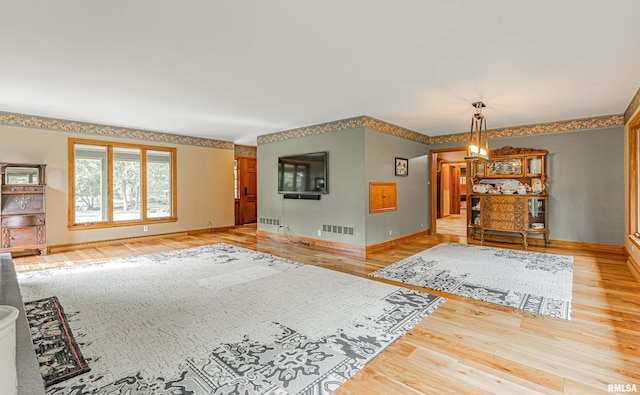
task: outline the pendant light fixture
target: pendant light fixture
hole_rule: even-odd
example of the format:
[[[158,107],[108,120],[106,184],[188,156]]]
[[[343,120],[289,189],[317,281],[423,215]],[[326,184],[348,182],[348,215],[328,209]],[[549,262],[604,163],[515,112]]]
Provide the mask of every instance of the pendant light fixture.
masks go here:
[[[476,111],[471,120],[471,127],[469,136],[468,155],[465,159],[470,160],[486,160],[488,157],[488,142],[486,124],[486,120],[482,112],[482,108],[487,106],[481,101],[472,103]]]

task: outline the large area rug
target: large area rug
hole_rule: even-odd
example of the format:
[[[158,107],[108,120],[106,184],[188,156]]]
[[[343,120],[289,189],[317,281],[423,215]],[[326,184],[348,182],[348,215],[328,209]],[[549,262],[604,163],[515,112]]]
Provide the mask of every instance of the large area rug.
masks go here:
[[[324,394],[332,392],[383,350],[441,305],[446,299],[225,244],[214,245],[147,255],[82,266],[19,275],[19,283],[24,300],[38,300],[54,295],[67,312],[71,312],[68,322],[91,371],[47,387],[48,394],[292,394]]]
[[[396,281],[523,310],[569,320],[571,313],[573,267],[573,257],[533,252],[450,243],[443,243],[370,274],[372,276]]]

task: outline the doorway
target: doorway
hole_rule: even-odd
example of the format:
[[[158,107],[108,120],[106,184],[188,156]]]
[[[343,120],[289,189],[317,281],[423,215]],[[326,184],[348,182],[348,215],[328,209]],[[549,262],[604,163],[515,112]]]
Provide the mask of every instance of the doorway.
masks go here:
[[[257,161],[255,157],[236,157],[234,161],[235,207],[235,225],[239,225],[252,224],[257,222]]]
[[[467,163],[464,159],[467,154],[467,147],[431,150],[431,173],[430,177],[431,191],[431,228],[432,234],[443,234],[467,237]]]

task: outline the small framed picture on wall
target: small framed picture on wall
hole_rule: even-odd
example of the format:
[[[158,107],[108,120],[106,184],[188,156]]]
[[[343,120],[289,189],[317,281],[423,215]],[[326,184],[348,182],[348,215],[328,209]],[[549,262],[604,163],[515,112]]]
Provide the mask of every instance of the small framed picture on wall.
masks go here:
[[[408,176],[408,159],[395,157],[395,176]]]

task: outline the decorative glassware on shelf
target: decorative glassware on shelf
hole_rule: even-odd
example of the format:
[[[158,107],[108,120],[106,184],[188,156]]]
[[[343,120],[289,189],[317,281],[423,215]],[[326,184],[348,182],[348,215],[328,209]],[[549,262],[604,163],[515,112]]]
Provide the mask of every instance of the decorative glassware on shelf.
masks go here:
[[[471,198],[471,223],[475,225],[480,225],[480,199],[478,198]]]
[[[538,194],[542,193],[544,189],[542,182],[539,178],[534,178],[536,179],[532,179],[532,192]]]

